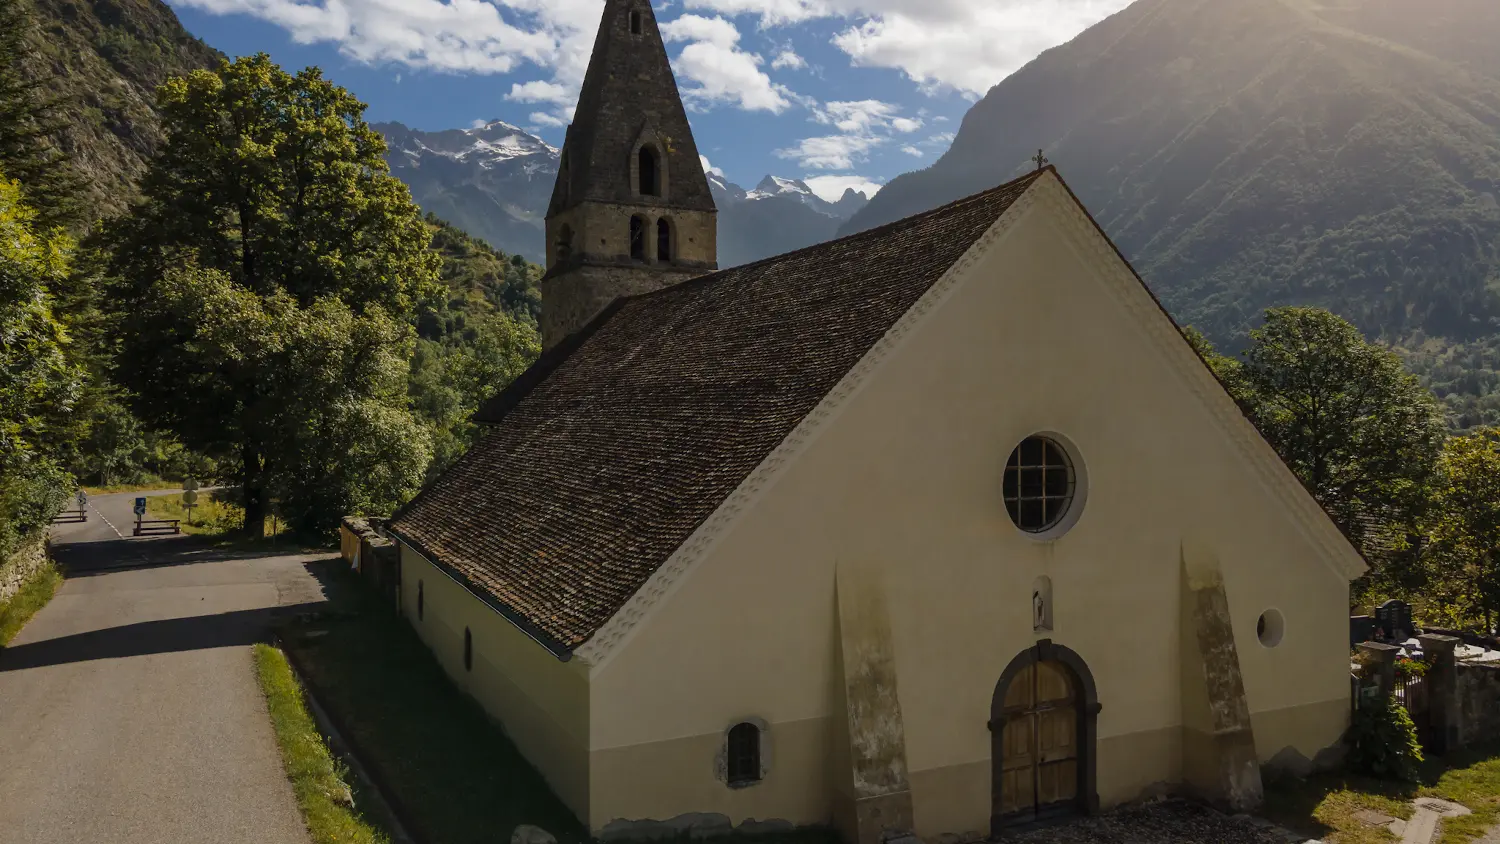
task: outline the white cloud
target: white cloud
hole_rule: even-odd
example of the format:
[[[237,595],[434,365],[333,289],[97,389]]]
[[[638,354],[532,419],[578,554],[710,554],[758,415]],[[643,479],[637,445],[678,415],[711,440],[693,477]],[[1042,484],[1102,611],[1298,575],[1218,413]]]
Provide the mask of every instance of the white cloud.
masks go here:
[[[772,62],[772,68],[776,70],[785,69],[801,70],[807,68],[807,62],[793,50],[789,49],[785,49],[780,51]]]
[[[885,142],[886,138],[864,135],[835,135],[801,139],[796,146],[775,151],[778,157],[796,160],[802,168],[830,170],[852,169],[856,163],[865,161],[869,151]]]
[[[576,92],[554,82],[542,80],[536,80],[523,83],[514,83],[506,99],[526,103],[552,103],[560,105],[576,99]]]
[[[927,154],[923,150],[911,145],[901,147],[902,152],[911,156],[919,158],[923,157]]]
[[[886,126],[899,110],[898,106],[876,100],[865,100],[861,101],[841,101],[829,102],[815,112],[814,117],[818,122],[836,126],[841,131],[847,133],[857,133],[868,132],[875,128]]]
[[[543,112],[534,112],[529,115],[529,118],[533,123],[543,127],[554,128],[558,128],[566,125],[568,121],[549,113]]]
[[[470,127],[472,129],[478,129],[483,128],[488,125],[488,121],[484,119],[476,119],[471,122]]]
[[[722,178],[726,177],[724,171],[720,168],[712,166],[708,158],[700,153],[700,161],[702,168],[706,174],[716,175]]]
[[[1070,39],[1089,26],[1127,6],[1132,0],[863,0],[686,0],[686,6],[731,15],[757,15],[762,27],[782,26],[818,18],[837,18],[850,22],[832,41],[857,65],[898,69],[925,88],[949,87],[977,97],[1042,51]]]
[[[951,144],[956,137],[954,133],[950,132],[946,132],[933,135],[928,139],[928,143],[939,144]]]
[[[924,125],[922,119],[896,118],[891,121],[892,128],[901,133],[909,133],[917,131]]]
[[[843,195],[845,190],[851,188],[857,192],[864,193],[867,198],[872,198],[884,186],[865,177],[854,175],[821,175],[808,177],[803,180],[814,193],[826,201],[837,202]]]
[[[696,15],[686,15],[660,25],[663,37],[667,42],[689,41],[675,60],[674,69],[682,82],[697,84],[679,84],[684,101],[704,108],[718,103],[732,103],[747,111],[768,111],[778,115],[790,107],[796,96],[783,86],[772,82],[767,74],[759,68],[764,60],[758,55],[741,50],[738,46],[740,35],[734,24],[720,17],[708,18]]]

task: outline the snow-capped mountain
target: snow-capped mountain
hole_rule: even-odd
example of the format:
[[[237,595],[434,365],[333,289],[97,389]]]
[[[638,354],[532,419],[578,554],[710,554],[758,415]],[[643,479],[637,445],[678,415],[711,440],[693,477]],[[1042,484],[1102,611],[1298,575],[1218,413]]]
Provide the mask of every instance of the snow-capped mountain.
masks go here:
[[[387,160],[394,175],[407,184],[419,206],[507,253],[518,253],[540,264],[545,258],[544,220],[558,169],[560,150],[513,125],[497,120],[475,128],[425,132],[396,123],[374,124],[388,142]],[[719,266],[731,267],[832,239],[838,227],[867,203],[869,198],[850,189],[834,204],[820,198],[802,181],[769,175],[749,192],[712,171],[707,177],[718,210]]]
[[[804,181],[767,175],[752,191],[747,191],[715,174],[710,174],[710,185],[718,210],[718,254],[720,267],[729,267],[813,245],[833,238],[839,226],[851,217],[869,201],[864,195],[849,188],[836,204],[818,197]]]
[[[544,259],[544,219],[558,169],[559,150],[515,126],[496,120],[475,128],[424,132],[394,122],[373,125],[388,141],[387,159],[393,174],[407,184],[419,206],[507,253],[518,253],[536,262]]]

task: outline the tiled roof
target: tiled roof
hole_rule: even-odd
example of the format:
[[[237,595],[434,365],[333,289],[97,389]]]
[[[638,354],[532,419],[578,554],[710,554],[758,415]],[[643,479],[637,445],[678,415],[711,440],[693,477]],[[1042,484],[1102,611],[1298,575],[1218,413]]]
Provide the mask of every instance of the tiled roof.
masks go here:
[[[390,529],[560,655],[572,651],[603,625],[894,324],[1036,179],[1030,176],[885,227],[615,302],[585,329],[547,352],[528,372],[483,407],[475,418],[490,426],[471,450],[389,522]]]

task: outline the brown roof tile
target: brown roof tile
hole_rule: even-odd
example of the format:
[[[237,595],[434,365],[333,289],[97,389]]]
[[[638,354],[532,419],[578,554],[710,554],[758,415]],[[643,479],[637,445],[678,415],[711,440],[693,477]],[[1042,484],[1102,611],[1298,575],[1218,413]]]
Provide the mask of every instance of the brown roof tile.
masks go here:
[[[468,453],[390,521],[389,528],[561,656],[581,644],[605,623],[920,297],[1036,179],[1036,173],[1006,185],[887,226],[614,303],[585,329],[551,351],[475,416],[490,427]]]

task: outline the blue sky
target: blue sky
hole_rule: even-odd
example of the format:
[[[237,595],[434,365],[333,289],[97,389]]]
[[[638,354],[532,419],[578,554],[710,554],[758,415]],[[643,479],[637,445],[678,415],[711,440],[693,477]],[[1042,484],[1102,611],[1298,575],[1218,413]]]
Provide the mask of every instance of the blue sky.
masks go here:
[[[731,180],[749,189],[767,173],[805,179],[821,194],[835,199],[846,185],[869,191],[903,172],[927,166],[945,151],[964,114],[983,92],[1034,57],[1127,5],[1129,0],[653,0],[678,80],[687,102],[700,152]],[[188,30],[232,57],[263,51],[289,70],[313,64],[368,103],[368,121],[398,121],[423,130],[465,127],[496,117],[532,131],[559,146],[587,63],[603,0],[168,0]]]

